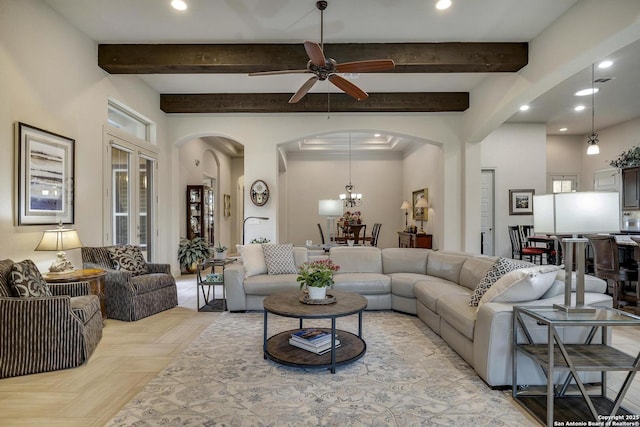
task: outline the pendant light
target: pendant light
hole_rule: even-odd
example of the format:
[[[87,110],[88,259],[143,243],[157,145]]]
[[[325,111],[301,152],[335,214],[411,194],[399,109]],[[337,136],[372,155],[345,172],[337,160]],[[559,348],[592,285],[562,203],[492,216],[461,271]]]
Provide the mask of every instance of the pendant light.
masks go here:
[[[594,125],[595,119],[595,109],[594,105],[595,89],[594,64],[592,64],[591,77],[592,84],[591,97],[591,111],[592,115],[591,120],[591,133],[588,137],[588,144],[587,155],[594,155],[599,154],[600,150],[598,144],[598,135],[595,131]]]
[[[349,146],[348,150],[349,158],[349,183],[345,187],[346,193],[340,194],[339,196],[340,200],[343,200],[345,207],[349,207],[360,206],[362,203],[362,194],[356,193],[353,192],[354,188],[351,181],[351,133],[349,133]]]

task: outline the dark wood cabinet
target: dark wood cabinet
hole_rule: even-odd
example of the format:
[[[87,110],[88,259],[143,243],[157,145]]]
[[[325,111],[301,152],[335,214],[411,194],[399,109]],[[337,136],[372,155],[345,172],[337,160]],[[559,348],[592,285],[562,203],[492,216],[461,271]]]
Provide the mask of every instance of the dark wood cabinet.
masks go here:
[[[186,204],[187,238],[192,239],[196,237],[203,237],[210,245],[214,245],[214,198],[213,191],[210,187],[202,185],[187,185]]]
[[[633,167],[631,168],[626,168],[622,170],[622,209],[636,209],[640,208],[640,167]]]
[[[419,234],[404,232],[398,232],[398,244],[400,248],[415,248],[432,249],[432,235],[428,234]]]

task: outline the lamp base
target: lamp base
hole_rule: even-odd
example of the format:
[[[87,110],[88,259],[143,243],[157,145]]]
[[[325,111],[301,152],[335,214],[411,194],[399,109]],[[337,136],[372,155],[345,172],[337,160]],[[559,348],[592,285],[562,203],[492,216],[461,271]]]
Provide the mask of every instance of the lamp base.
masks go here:
[[[73,270],[74,268],[71,262],[66,258],[66,254],[63,252],[59,252],[57,255],[57,259],[53,262],[49,268],[49,273],[65,273]]]
[[[561,304],[553,304],[553,308],[556,309],[569,313],[593,313],[597,310],[594,308],[589,306],[581,305],[573,306]]]

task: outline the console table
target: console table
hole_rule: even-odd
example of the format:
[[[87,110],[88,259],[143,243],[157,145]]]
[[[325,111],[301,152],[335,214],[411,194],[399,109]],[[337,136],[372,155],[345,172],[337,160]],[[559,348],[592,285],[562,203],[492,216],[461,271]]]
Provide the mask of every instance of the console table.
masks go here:
[[[398,246],[401,248],[415,248],[432,249],[432,234],[420,234],[404,232],[398,232]]]
[[[515,306],[513,316],[513,350],[512,397],[542,423],[548,426],[563,425],[576,425],[569,422],[586,422],[590,420],[604,426],[611,425],[612,421],[630,423],[618,425],[640,425],[640,416],[631,413],[620,406],[639,367],[640,355],[632,356],[614,348],[608,344],[607,328],[613,326],[640,327],[640,317],[621,311],[606,307],[595,307],[595,313],[570,313],[551,307],[525,307]],[[542,368],[547,377],[546,393],[537,393],[526,386],[520,390],[517,379],[518,369],[517,362],[519,354],[527,356]],[[628,373],[616,397],[612,400],[606,396],[607,387],[606,376],[607,371],[622,371]],[[564,343],[564,327],[585,327],[589,331],[583,344]],[[578,374],[587,371],[600,372],[600,382],[599,393],[593,394],[589,393]],[[534,342],[530,328],[546,327],[546,342],[540,343]],[[571,381],[575,382],[580,394],[567,393]],[[599,329],[601,334],[601,343],[593,343]],[[519,332],[523,334],[525,342],[519,344],[518,339]]]

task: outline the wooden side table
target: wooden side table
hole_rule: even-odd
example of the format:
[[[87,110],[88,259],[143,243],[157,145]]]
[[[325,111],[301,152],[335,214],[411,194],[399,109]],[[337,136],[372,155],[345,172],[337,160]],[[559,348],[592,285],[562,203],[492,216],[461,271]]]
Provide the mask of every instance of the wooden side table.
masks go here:
[[[104,287],[106,271],[102,269],[80,269],[64,273],[54,274],[49,273],[44,275],[43,276],[46,281],[52,283],[62,283],[84,281],[89,282],[91,294],[99,296],[100,306],[103,320],[107,318],[105,303]]]

